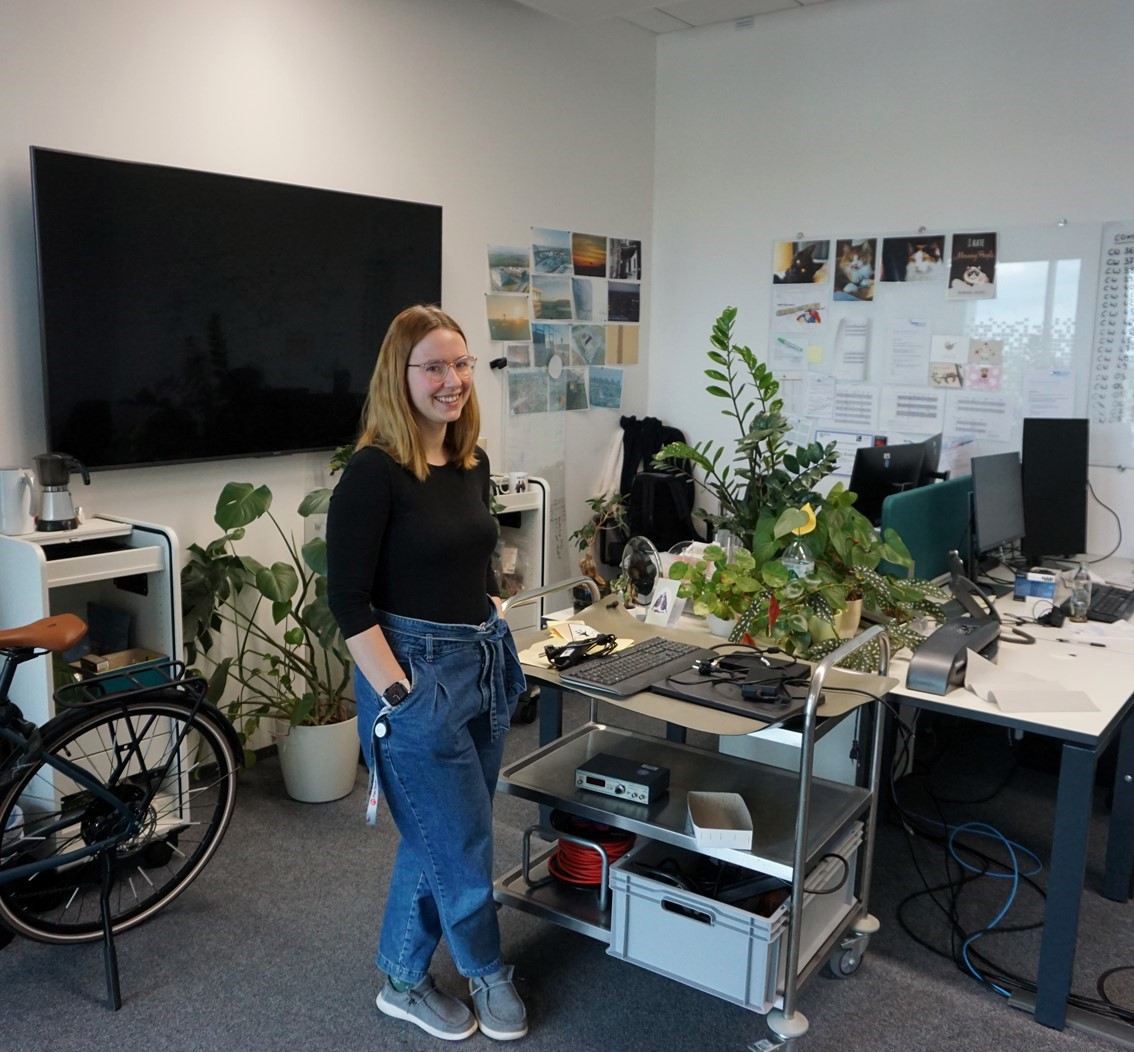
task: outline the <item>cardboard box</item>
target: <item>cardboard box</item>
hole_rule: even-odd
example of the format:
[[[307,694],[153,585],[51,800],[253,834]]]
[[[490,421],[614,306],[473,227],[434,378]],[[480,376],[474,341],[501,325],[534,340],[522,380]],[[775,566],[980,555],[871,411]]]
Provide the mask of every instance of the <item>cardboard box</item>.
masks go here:
[[[688,792],[688,813],[698,847],[708,849],[735,848],[742,850],[750,850],[752,846],[753,826],[750,814],[742,797],[736,793],[702,792]]]
[[[131,649],[101,655],[92,653],[83,656],[78,663],[80,675],[84,680],[118,670],[122,671],[123,675],[107,677],[99,682],[100,694],[109,694],[161,685],[171,682],[167,669],[158,667],[169,660],[165,655],[142,648]]]
[[[1034,568],[1026,572],[1018,572],[1015,577],[1014,598],[1021,601],[1030,598],[1039,598],[1054,600],[1058,571],[1041,568]]]

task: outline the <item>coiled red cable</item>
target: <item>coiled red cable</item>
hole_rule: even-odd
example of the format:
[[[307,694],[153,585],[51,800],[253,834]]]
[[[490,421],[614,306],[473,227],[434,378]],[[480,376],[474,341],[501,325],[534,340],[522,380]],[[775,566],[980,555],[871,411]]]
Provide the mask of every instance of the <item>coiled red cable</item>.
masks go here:
[[[548,871],[561,882],[582,887],[599,887],[602,881],[602,857],[594,847],[560,839],[554,854],[548,858]],[[557,823],[561,832],[566,832],[599,846],[604,850],[610,863],[625,855],[635,843],[636,836],[632,833],[580,819],[571,819],[569,829]]]

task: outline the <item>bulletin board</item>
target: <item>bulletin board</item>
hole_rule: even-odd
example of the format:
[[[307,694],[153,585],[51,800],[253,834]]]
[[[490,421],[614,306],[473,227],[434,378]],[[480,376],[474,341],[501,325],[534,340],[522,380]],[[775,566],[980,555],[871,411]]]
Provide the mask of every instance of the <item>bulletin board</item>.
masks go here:
[[[1134,223],[1061,224],[819,238],[799,234],[774,244],[766,360],[780,380],[787,414],[795,422],[798,441],[837,442],[841,458],[835,477],[849,477],[856,447],[880,442],[901,443],[941,432],[946,436],[941,468],[966,474],[971,456],[1019,449],[1024,417],[1088,417],[1091,421],[1091,464],[1117,467],[1134,465],[1134,379],[1127,370],[1134,344]]]

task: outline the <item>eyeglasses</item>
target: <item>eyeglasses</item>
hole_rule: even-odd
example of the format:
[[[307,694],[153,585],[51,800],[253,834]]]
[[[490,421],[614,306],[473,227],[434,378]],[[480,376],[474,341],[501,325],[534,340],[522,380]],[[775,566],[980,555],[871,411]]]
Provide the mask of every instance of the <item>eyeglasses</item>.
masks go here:
[[[469,379],[474,371],[477,361],[476,356],[464,356],[450,363],[442,360],[434,360],[419,364],[408,363],[407,367],[420,368],[429,381],[436,385],[443,384],[451,368],[459,380]]]

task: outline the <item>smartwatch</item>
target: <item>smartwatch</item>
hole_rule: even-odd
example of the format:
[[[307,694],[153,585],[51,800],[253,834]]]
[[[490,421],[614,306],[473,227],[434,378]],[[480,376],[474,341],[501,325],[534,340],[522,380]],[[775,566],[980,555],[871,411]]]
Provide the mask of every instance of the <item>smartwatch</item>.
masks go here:
[[[382,692],[381,697],[384,702],[392,707],[396,707],[408,697],[411,691],[411,686],[408,680],[404,678],[393,682]]]

